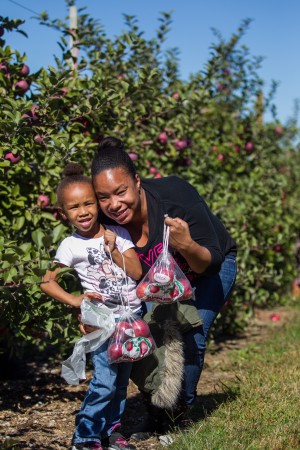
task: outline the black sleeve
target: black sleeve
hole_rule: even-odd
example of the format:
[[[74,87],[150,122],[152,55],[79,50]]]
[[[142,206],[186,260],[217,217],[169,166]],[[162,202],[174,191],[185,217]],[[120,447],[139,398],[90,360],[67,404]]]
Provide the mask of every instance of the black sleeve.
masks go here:
[[[225,257],[224,253],[221,248],[219,239],[215,229],[213,221],[214,219],[206,204],[200,199],[197,203],[190,207],[185,212],[183,219],[188,223],[192,239],[200,245],[206,248],[210,251],[212,258],[211,264],[208,269],[210,273],[219,271],[222,263]]]

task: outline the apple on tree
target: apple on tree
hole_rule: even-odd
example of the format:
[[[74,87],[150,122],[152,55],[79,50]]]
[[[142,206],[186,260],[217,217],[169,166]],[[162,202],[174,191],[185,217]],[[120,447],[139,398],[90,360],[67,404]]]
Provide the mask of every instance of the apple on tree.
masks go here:
[[[4,157],[5,160],[9,160],[12,164],[17,164],[20,160],[21,158],[19,154],[15,154],[11,152],[7,152]]]

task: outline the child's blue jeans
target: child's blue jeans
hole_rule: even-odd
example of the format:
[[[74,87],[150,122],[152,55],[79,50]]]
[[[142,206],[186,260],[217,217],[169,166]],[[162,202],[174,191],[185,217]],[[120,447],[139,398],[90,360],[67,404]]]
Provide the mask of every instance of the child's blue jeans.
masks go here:
[[[102,438],[110,435],[113,427],[119,422],[125,407],[127,388],[132,366],[131,362],[109,364],[107,352],[108,340],[95,351],[91,353],[94,369],[93,377],[80,410],[76,417],[75,430],[72,440],[73,444],[91,441],[100,443]]]

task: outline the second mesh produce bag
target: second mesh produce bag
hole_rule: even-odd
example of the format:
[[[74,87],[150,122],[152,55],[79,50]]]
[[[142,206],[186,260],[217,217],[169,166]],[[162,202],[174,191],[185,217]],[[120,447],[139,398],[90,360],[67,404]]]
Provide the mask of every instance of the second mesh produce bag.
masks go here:
[[[109,363],[132,362],[137,361],[151,354],[156,349],[156,345],[149,328],[148,324],[131,310],[128,296],[120,288],[119,295],[122,306],[122,311],[119,318],[116,321],[114,332],[110,338],[108,344],[108,348],[107,350]],[[123,260],[125,285],[127,285],[127,279],[124,258]],[[111,257],[112,265],[113,261]]]
[[[157,302],[163,304],[173,303],[177,301],[187,300],[193,297],[193,290],[189,281],[176,262],[168,250],[169,236],[169,228],[165,223],[164,227],[163,246],[162,252],[153,265],[137,287],[136,291],[137,295],[142,301],[149,302]]]
[[[156,345],[149,328],[148,324],[125,307],[124,312],[116,324],[115,330],[109,341],[108,348],[108,358],[110,363],[129,362],[137,361],[151,354],[156,349]]]

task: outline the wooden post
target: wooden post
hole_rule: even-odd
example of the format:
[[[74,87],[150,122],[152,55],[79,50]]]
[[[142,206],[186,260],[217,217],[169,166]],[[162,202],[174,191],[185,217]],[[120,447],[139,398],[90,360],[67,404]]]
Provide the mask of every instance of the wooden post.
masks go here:
[[[70,24],[70,32],[76,35],[77,37],[77,31],[78,27],[77,20],[77,8],[74,4],[72,7],[71,5],[69,10]],[[70,36],[70,50],[73,58],[76,58],[75,63],[71,58],[70,63],[71,66],[74,70],[77,66],[78,64],[78,49],[76,41],[73,36]]]
[[[258,126],[261,127],[263,126],[263,93],[264,92],[260,91],[257,96],[256,109],[256,118]]]

